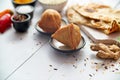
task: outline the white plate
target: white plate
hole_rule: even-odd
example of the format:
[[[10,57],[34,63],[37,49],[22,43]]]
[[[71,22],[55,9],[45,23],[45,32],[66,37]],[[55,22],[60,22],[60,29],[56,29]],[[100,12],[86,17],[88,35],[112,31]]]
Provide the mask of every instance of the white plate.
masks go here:
[[[82,37],[80,42],[78,46],[75,50],[73,50],[69,47],[56,40],[52,38],[50,39],[49,44],[50,44],[53,49],[54,47],[54,49],[59,51],[68,53],[77,51],[81,49],[85,46],[86,43],[84,38]]]

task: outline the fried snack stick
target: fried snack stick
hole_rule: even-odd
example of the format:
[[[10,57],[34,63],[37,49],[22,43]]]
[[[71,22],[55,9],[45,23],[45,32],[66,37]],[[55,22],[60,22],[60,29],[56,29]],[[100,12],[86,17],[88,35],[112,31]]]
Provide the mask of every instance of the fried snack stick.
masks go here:
[[[91,45],[90,49],[91,47],[91,50],[95,51],[99,51],[98,52],[96,56],[100,58],[107,59],[111,59],[118,60],[120,57],[120,48],[116,45],[106,45],[102,43],[98,43],[100,44],[95,44]]]

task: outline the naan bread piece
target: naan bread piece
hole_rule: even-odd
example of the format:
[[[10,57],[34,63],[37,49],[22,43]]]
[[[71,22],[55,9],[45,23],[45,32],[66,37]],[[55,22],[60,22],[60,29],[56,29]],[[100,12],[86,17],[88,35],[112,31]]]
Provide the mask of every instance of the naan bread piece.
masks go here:
[[[112,22],[114,20],[120,21],[120,11],[117,11],[117,12],[110,7],[106,5],[99,4],[95,3],[92,3],[87,5],[80,7],[82,8],[77,8],[77,10],[82,16],[87,17],[93,19],[101,20],[107,22]]]
[[[120,31],[120,24],[116,22],[118,21],[114,20],[111,22],[111,27],[107,28],[109,29],[104,30],[104,33],[108,34],[118,31]]]
[[[74,5],[70,7],[67,9],[67,15],[68,21],[72,23],[81,24],[87,22],[87,20],[82,16],[77,13],[72,7],[80,7],[78,8],[82,7],[78,5]],[[82,21],[81,22],[81,20],[82,20]]]
[[[80,14],[82,13],[79,12],[79,8],[82,8],[82,6],[78,5],[75,5],[71,6],[69,9],[68,7],[67,13],[67,17],[69,22],[75,23],[79,25],[81,24],[87,26],[100,30],[106,34],[108,34],[118,31],[120,31],[119,28],[120,30],[119,18],[114,18],[116,19],[109,22],[101,20],[99,20],[91,18],[86,17]],[[119,10],[114,10],[114,13],[118,13],[116,14],[117,16],[120,12]],[[97,6],[102,8],[103,7],[109,8],[110,7],[104,6],[99,6],[99,5]],[[94,6],[93,4],[92,6]]]
[[[70,7],[67,9],[67,17],[69,22],[74,23],[80,25],[80,24],[92,27],[92,28],[101,29],[103,30],[104,29],[106,28],[102,26],[101,21],[97,20],[93,20],[89,18],[87,18],[81,15],[77,10],[77,8],[80,8],[82,6],[78,5],[74,5]]]
[[[52,33],[52,38],[53,38],[59,41],[67,46],[68,46],[72,49],[74,49],[72,50],[76,49],[79,44],[81,39],[80,28],[76,25],[72,23],[70,24],[69,24],[59,29],[53,34]]]

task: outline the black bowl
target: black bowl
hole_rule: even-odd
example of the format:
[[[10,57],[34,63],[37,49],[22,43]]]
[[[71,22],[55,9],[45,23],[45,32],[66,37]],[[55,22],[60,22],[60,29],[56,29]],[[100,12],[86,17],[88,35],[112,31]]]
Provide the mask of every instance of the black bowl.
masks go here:
[[[13,0],[12,1],[12,3],[15,8],[18,6],[25,5],[30,5],[34,7],[35,7],[37,0],[33,0],[32,2],[23,4],[17,3]]]
[[[21,14],[24,15],[27,17],[24,21],[17,21],[13,18],[17,15],[13,15],[11,18],[11,20],[13,24],[13,28],[18,32],[26,32],[28,30],[30,23],[31,19],[30,21],[30,15],[28,14]]]

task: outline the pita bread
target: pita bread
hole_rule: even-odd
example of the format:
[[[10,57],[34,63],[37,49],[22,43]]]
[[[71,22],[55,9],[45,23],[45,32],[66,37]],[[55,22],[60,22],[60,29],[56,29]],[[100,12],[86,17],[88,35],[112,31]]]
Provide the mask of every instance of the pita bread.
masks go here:
[[[72,23],[68,25],[66,25],[66,26],[59,29],[52,35],[52,39],[53,38],[68,46],[72,49],[74,49],[72,50],[76,49],[79,44],[81,39],[80,28],[76,25]]]

